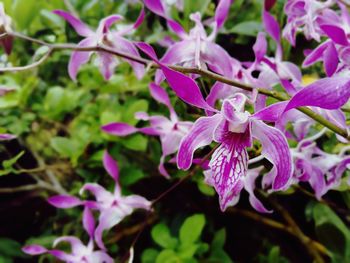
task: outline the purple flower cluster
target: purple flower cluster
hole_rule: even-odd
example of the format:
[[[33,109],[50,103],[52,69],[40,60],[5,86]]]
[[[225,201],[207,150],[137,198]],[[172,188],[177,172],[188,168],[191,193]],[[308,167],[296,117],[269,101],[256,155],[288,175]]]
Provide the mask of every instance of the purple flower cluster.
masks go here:
[[[339,153],[328,153],[315,143],[327,131],[315,132],[315,121],[296,109],[307,107],[338,127],[348,130],[345,115],[340,109],[350,98],[350,16],[345,6],[337,1],[288,0],[284,9],[287,16],[287,22],[282,31],[276,18],[268,12],[276,1],[266,1],[261,15],[265,31],[258,34],[253,49],[255,57],[253,61],[241,62],[229,55],[215,40],[216,36],[223,27],[231,6],[232,0],[219,0],[214,17],[203,22],[199,12],[189,15],[194,27],[188,32],[170,16],[169,4],[183,10],[183,1],[144,0],[144,4],[152,12],[166,20],[167,25],[177,36],[178,40],[172,40],[164,55],[160,59],[151,46],[146,43],[130,41],[124,37],[140,26],[144,17],[143,9],[134,25],[127,26],[118,31],[110,30],[112,24],[123,18],[118,15],[112,15],[102,20],[95,32],[77,18],[66,12],[58,10],[54,13],[62,17],[84,38],[77,46],[83,48],[106,46],[114,50],[138,56],[141,49],[158,67],[154,80],[149,86],[150,95],[169,109],[170,118],[159,115],[151,116],[144,112],[139,112],[134,116],[139,120],[150,122],[148,127],[136,127],[121,122],[104,125],[101,130],[111,135],[124,136],[139,132],[148,135],[159,137],[162,149],[159,168],[160,173],[170,179],[169,173],[165,167],[168,157],[176,161],[179,169],[186,170],[195,162],[194,157],[198,149],[215,143],[217,147],[203,173],[205,182],[214,187],[219,197],[220,209],[224,211],[238,202],[243,188],[248,192],[251,206],[259,212],[271,213],[256,196],[254,190],[259,188],[269,192],[282,191],[299,182],[308,182],[319,199],[331,189],[336,189],[344,182],[350,185],[350,178],[344,178],[344,171],[350,167],[350,159],[346,147]],[[152,204],[140,195],[122,196],[119,183],[118,166],[106,151],[103,159],[104,167],[115,181],[115,190],[112,194],[98,184],[86,183],[80,192],[89,191],[95,196],[95,200],[84,200],[71,196],[56,196],[49,199],[51,204],[59,208],[84,207],[83,224],[91,240],[86,247],[76,237],[64,237],[57,239],[54,245],[63,241],[70,243],[72,247],[71,255],[59,250],[48,250],[38,245],[31,245],[24,248],[25,252],[33,255],[49,253],[66,262],[113,262],[106,253],[102,238],[103,232],[109,230],[138,208],[149,210]],[[282,36],[292,45],[297,45],[296,34],[302,34],[306,40],[314,40],[321,43],[313,50],[306,50],[303,66],[307,67],[322,60],[326,77],[319,79],[308,85],[303,85],[301,68],[291,62],[283,60]],[[200,76],[196,74],[186,75],[173,69],[174,65],[207,70],[252,87],[252,91],[243,90],[218,81],[214,83],[208,95],[204,97],[196,81]],[[166,81],[179,99],[201,111],[201,116],[193,121],[181,120],[175,111],[167,92],[162,86]],[[112,75],[115,67],[119,62],[116,57],[103,51],[97,51],[97,57],[100,70],[107,81]],[[75,80],[80,66],[89,61],[92,51],[73,51],[68,67],[70,77]],[[268,105],[265,95],[259,94],[259,87],[272,91],[277,84],[284,89],[287,100]],[[141,78],[145,71],[144,66],[134,61],[126,60],[132,67],[137,77]],[[268,171],[260,164],[252,170],[249,165],[263,159],[269,161],[273,167]],[[276,52],[271,55],[268,51],[268,36],[276,45]],[[254,156],[251,150],[254,141],[260,150],[258,156]],[[98,224],[95,229],[93,211],[99,212]],[[288,140],[296,141],[297,148],[290,148]],[[340,143],[348,143],[347,138],[336,136]],[[100,250],[93,250],[94,240]],[[260,175],[263,180],[257,180]]]

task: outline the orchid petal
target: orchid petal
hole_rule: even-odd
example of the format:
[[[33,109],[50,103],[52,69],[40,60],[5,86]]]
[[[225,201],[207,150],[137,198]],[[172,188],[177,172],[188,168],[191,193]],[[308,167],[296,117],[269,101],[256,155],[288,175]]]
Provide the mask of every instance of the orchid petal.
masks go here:
[[[105,169],[108,173],[114,180],[117,184],[118,183],[119,177],[119,170],[118,165],[117,163],[107,151],[105,151],[103,157],[103,164]]]
[[[156,84],[152,82],[149,86],[151,95],[154,99],[163,104],[167,106],[170,112],[172,120],[173,119],[177,119],[177,117],[173,107],[171,104],[169,97],[167,93],[163,88]]]
[[[184,38],[187,34],[186,33],[180,24],[173,20],[168,17],[165,13],[164,7],[163,6],[160,0],[144,0],[144,5],[154,13],[166,19],[167,21],[167,23],[171,30],[180,37]]]
[[[102,34],[106,33],[113,23],[114,23],[122,19],[123,19],[123,17],[119,15],[111,15],[102,19],[99,23],[99,25],[97,29],[97,33],[98,35],[102,35]]]
[[[325,71],[328,77],[332,76],[335,72],[337,69],[339,60],[338,57],[338,53],[334,44],[332,43],[330,43],[324,53],[324,65]]]
[[[198,86],[193,79],[179,72],[173,70],[163,64],[159,62],[153,49],[151,46],[145,43],[137,43],[137,46],[145,53],[155,61],[161,68],[169,84],[176,94],[180,98],[187,103],[194,106],[208,110],[215,111],[212,107],[207,104],[202,95]]]
[[[94,235],[95,227],[95,221],[93,216],[89,208],[87,207],[84,208],[83,217],[83,226],[86,231],[89,235],[91,237],[95,236]]]
[[[88,191],[92,193],[95,197],[98,202],[107,202],[114,198],[113,197],[111,193],[109,192],[104,188],[98,184],[94,183],[86,183],[80,190],[80,194],[82,195],[84,191]]]
[[[88,62],[92,53],[93,52],[78,51],[74,51],[71,56],[68,66],[69,77],[70,76],[72,80],[76,81],[77,72],[81,66],[82,65]],[[78,47],[90,47],[96,44],[95,42],[96,42],[93,37],[89,37],[85,39],[78,43]]]
[[[11,134],[0,134],[0,141],[7,140],[11,140],[16,138],[16,136]]]
[[[28,245],[22,248],[22,251],[27,254],[32,255],[38,255],[43,254],[48,252],[48,251],[45,247],[38,245],[32,244],[34,245]]]
[[[130,41],[122,37],[118,36],[119,32],[117,34],[113,34],[113,38],[116,44],[114,46],[115,49],[125,53],[133,55],[137,57],[141,57],[137,49],[134,44]],[[145,72],[145,67],[144,65],[134,61],[127,59],[122,59],[125,61],[130,64],[134,71],[137,78],[140,79],[144,76]]]
[[[73,196],[67,195],[57,195],[49,198],[48,197],[48,202],[53,206],[57,208],[61,208],[65,209],[66,208],[70,208],[81,205],[82,203],[82,201],[78,198]]]
[[[266,107],[259,111],[254,114],[253,113],[253,118],[260,120],[268,121],[271,122],[275,122],[280,119],[281,115],[284,111],[288,103],[288,101],[282,101],[269,105],[271,106]]]
[[[280,31],[278,23],[274,17],[268,12],[264,10],[263,11],[263,20],[265,28],[268,34],[278,43],[279,43],[280,39]]]
[[[115,208],[110,208],[112,209],[104,210],[102,211],[99,218],[99,224],[96,229],[94,234],[95,240],[99,248],[105,250],[105,247],[102,238],[103,232],[110,229],[114,226],[118,224],[124,217],[125,216],[129,214],[129,213],[123,216],[123,215],[119,209]]]
[[[56,247],[59,243],[64,242],[66,242],[70,244],[72,248],[72,254],[79,254],[80,251],[84,250],[85,247],[81,241],[81,240],[74,236],[65,236],[55,239],[55,240],[53,244],[53,247]]]
[[[320,45],[309,54],[308,54],[303,63],[303,67],[307,67],[317,62],[318,61],[322,60],[323,56],[323,55],[325,51],[328,47],[331,42],[330,41],[326,41]]]
[[[320,25],[321,28],[328,36],[330,38],[337,44],[344,46],[347,46],[349,42],[348,43],[347,37],[345,31],[341,28],[335,25]]]
[[[178,153],[177,158],[178,168],[186,170],[191,166],[195,150],[201,147],[208,145],[212,142],[215,130],[223,118],[221,114],[216,114],[209,117],[201,117],[198,119],[196,121],[189,132],[182,140],[180,144]]]
[[[110,263],[114,263],[114,261],[109,255],[102,251],[94,251],[89,258],[90,261],[91,259],[91,262],[97,262]]]
[[[134,209],[141,209],[150,210],[151,208],[152,203],[145,198],[141,196],[137,195],[131,195],[123,198],[124,203],[133,208]]]
[[[99,68],[101,73],[104,77],[105,80],[109,80],[111,77],[117,64],[115,57],[109,53],[105,52],[98,52],[97,55],[98,53]]]
[[[260,62],[263,57],[265,56],[267,49],[267,42],[265,36],[266,35],[262,32],[259,32],[257,36],[257,38],[255,44],[253,45],[254,55],[255,53],[255,58],[257,62]]]
[[[263,177],[271,178],[273,182],[272,186],[273,190],[280,190],[286,187],[292,175],[293,169],[292,163],[292,159],[289,148],[288,143],[285,137],[282,132],[275,128],[267,125],[261,121],[257,120],[252,120],[252,136],[260,141],[262,145],[262,155],[270,161],[274,165],[271,171]]]
[[[220,207],[222,211],[225,211],[227,207],[235,204],[238,200],[240,193],[244,186],[243,183],[243,179],[246,174],[248,166],[248,154],[246,149],[250,144],[250,134],[248,129],[248,132],[242,133],[231,133],[213,154],[209,166],[212,172],[210,177],[206,176],[206,182],[209,184],[214,186],[219,196]]]
[[[119,122],[114,122],[116,123],[112,123],[102,126],[101,129],[105,132],[112,135],[121,136],[126,136],[134,133],[138,131],[138,129],[128,124]]]
[[[60,16],[68,22],[75,30],[79,35],[86,37],[90,36],[93,34],[94,34],[92,30],[78,18],[74,16],[69,13],[62,10],[54,10],[53,13]]]
[[[256,197],[254,193],[255,185],[256,180],[261,170],[261,166],[257,168],[248,170],[246,177],[244,179],[244,186],[245,190],[249,193],[249,201],[252,207],[259,212],[264,213],[271,213],[272,211],[265,208],[261,201]]]
[[[350,79],[346,77],[334,77],[330,78],[326,78],[318,80],[304,88],[294,95],[286,107],[285,111],[295,108],[303,106],[314,106],[319,107],[325,109],[337,109],[344,105],[348,100],[350,96]]]
[[[222,27],[228,15],[229,11],[231,5],[233,0],[220,0],[218,4],[215,12],[215,16],[216,28],[218,29]]]

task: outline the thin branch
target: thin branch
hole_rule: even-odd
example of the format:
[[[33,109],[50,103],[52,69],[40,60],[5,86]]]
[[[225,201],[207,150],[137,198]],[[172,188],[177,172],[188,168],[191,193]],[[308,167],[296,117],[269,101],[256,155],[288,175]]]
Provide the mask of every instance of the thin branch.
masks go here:
[[[38,67],[38,66],[46,61],[49,57],[51,55],[52,49],[49,49],[38,61],[34,62],[31,64],[24,66],[12,67],[8,67],[2,68],[1,67],[0,72],[11,72],[20,71],[24,71]]]
[[[52,44],[14,32],[10,32],[5,35],[21,38],[28,41],[49,47],[52,52],[57,50],[68,49],[79,51],[92,51],[105,52],[111,54],[140,63],[149,67],[158,68],[160,67],[150,60],[117,51],[104,45],[89,47],[80,47],[74,44]],[[195,73],[212,79],[250,92],[256,89],[254,87],[235,81],[215,73],[208,70],[190,67],[189,68],[180,66],[169,65],[170,68],[179,72],[186,73]],[[306,107],[299,107],[298,110],[302,112],[319,123],[347,139],[350,139],[350,137],[347,130],[340,127],[332,123],[322,116],[314,112],[310,109]],[[257,88],[258,93],[264,95],[275,98],[280,101],[284,101],[290,99],[289,95],[270,90],[261,88]],[[49,56],[51,52],[48,52],[38,61],[28,66],[7,68],[0,68],[0,72],[18,70],[16,71],[30,69],[43,63]]]
[[[321,263],[325,262],[325,261],[322,256],[323,255],[328,255],[328,253],[327,248],[326,248],[321,244],[316,241],[313,240],[309,237],[304,234],[290,214],[287,210],[274,199],[271,196],[268,200],[272,206],[276,209],[284,219],[288,225],[292,230],[292,232],[299,240],[304,246],[317,263]]]
[[[57,190],[56,188],[42,181],[38,181],[38,183],[15,187],[0,188],[0,193],[7,194],[11,194],[19,192],[29,191],[38,190],[47,190],[60,194],[62,194],[62,192]]]

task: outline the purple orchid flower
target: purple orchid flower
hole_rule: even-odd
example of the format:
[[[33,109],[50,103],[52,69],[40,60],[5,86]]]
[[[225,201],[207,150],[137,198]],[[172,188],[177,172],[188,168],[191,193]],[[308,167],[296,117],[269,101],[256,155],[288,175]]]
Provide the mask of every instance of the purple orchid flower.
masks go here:
[[[321,30],[323,31],[325,35],[330,39],[321,44],[315,49],[308,53],[303,63],[303,67],[307,67],[319,61],[323,61],[325,71],[327,76],[331,76],[336,73],[343,71],[348,71],[350,68],[350,43],[348,37],[350,33],[350,16],[346,7],[339,3],[341,10],[341,15],[336,17],[331,21],[325,22],[320,25]]]
[[[105,251],[99,250],[94,250],[94,245],[93,238],[95,225],[93,216],[90,211],[87,207],[85,207],[83,217],[83,224],[84,228],[90,236],[90,240],[87,246],[84,245],[81,240],[74,236],[65,236],[57,238],[52,245],[55,247],[62,242],[66,242],[70,244],[72,249],[70,253],[56,249],[49,250],[42,246],[33,244],[34,245],[29,245],[22,248],[23,252],[30,255],[39,255],[47,253],[52,255],[58,259],[64,262],[69,263],[95,263],[100,262],[109,263],[113,263],[114,261]]]
[[[48,199],[50,204],[58,208],[69,208],[81,205],[99,211],[99,223],[94,233],[94,237],[97,244],[101,249],[105,249],[102,239],[102,232],[110,229],[122,221],[127,216],[131,214],[134,210],[139,208],[148,210],[151,209],[151,202],[147,200],[143,197],[138,195],[131,195],[124,197],[121,193],[121,188],[119,184],[119,171],[117,163],[106,151],[103,157],[103,163],[106,170],[115,182],[115,187],[114,194],[108,191],[100,185],[95,183],[87,183],[81,188],[80,195],[85,191],[89,191],[95,196],[96,200],[81,201],[81,200],[73,196],[65,195],[54,196]]]
[[[320,25],[325,23],[332,22],[336,21],[338,17],[335,11],[330,8],[335,2],[334,0],[321,1],[313,0],[288,0],[284,8],[285,13],[287,16],[287,23],[283,31],[283,35],[294,47],[297,32],[303,32],[303,33],[307,40],[314,39],[319,42],[322,35],[324,35],[323,31],[320,27]]]
[[[139,56],[139,54],[134,44],[123,36],[130,33],[139,27],[143,21],[144,17],[144,10],[142,9],[138,18],[134,24],[126,27],[124,29],[117,31],[109,31],[112,24],[124,18],[119,15],[111,15],[101,20],[97,29],[95,32],[80,20],[67,12],[60,10],[55,10],[54,13],[65,19],[75,30],[80,36],[85,37],[78,45],[78,47],[95,47],[100,45],[104,45],[117,51],[127,53],[132,55]],[[112,75],[116,66],[119,62],[119,59],[113,55],[102,51],[98,51],[97,54],[98,63],[102,74],[107,81]],[[74,51],[69,61],[68,70],[70,77],[74,80],[76,80],[77,72],[81,66],[89,61],[93,53],[91,52]],[[139,63],[130,60],[122,59],[131,65],[137,77],[141,79],[144,74],[144,66]]]
[[[173,107],[170,102],[168,95],[164,89],[154,83],[150,83],[150,93],[154,99],[168,107],[170,114],[170,119],[163,116],[150,116],[144,112],[138,112],[135,117],[140,120],[149,121],[151,126],[144,128],[136,128],[125,123],[111,123],[103,126],[102,130],[109,134],[119,136],[126,136],[136,132],[140,132],[145,134],[159,136],[162,148],[162,154],[159,166],[159,170],[162,175],[169,177],[168,173],[164,167],[164,162],[166,157],[177,152],[181,140],[188,132],[192,125],[192,122],[184,121],[180,121]]]
[[[11,32],[12,30],[11,28],[12,20],[5,12],[3,3],[1,1],[0,6],[0,34],[6,33],[7,32]],[[0,42],[0,43],[3,47],[6,53],[9,54],[11,53],[12,47],[13,37],[9,36],[5,36],[7,37],[1,39]]]
[[[172,23],[168,26],[180,37],[181,41],[171,45],[163,57],[160,62],[171,65],[180,65],[184,66],[205,68],[208,66],[212,70],[220,74],[229,76],[233,75],[232,60],[233,60],[225,50],[214,42],[217,32],[223,25],[227,17],[232,0],[221,0],[218,5],[215,14],[212,33],[208,36],[201,21],[201,16],[199,12],[190,15],[190,18],[195,24],[188,34],[177,22],[167,19],[169,25],[169,20],[177,24],[175,28]],[[145,1],[146,6],[155,13],[166,18],[160,0],[156,1]],[[158,84],[163,80],[163,76],[159,70],[156,75],[156,83]],[[239,64],[239,62],[235,60],[235,64]]]
[[[347,147],[337,155],[324,152],[316,145],[315,141],[323,135],[326,129],[323,129],[322,131],[310,137],[299,142],[297,147],[291,151],[294,161],[295,168],[294,181],[307,181],[313,189],[317,198],[319,199],[330,190],[339,187],[343,175],[345,170],[350,168],[349,166],[350,162],[350,156],[344,155],[347,149]]]
[[[186,170],[191,166],[193,155],[196,149],[208,145],[213,141],[220,143],[219,147],[214,153],[209,164],[210,171],[206,173],[206,181],[210,184],[214,186],[219,195],[220,207],[223,212],[227,207],[237,203],[241,190],[249,185],[252,187],[254,180],[247,176],[248,166],[248,158],[247,148],[251,147],[253,138],[257,139],[261,142],[263,150],[262,155],[270,161],[274,166],[272,170],[263,178],[263,183],[266,188],[272,186],[272,190],[282,190],[287,186],[292,174],[292,161],[287,141],[282,132],[256,119],[246,111],[244,111],[247,98],[244,94],[237,93],[233,97],[224,100],[221,111],[212,116],[199,118],[194,124],[189,133],[181,142],[177,157],[178,167]],[[252,202],[253,207],[259,211],[263,212],[267,212],[260,202]],[[256,200],[253,194],[253,191],[249,191],[251,196]]]

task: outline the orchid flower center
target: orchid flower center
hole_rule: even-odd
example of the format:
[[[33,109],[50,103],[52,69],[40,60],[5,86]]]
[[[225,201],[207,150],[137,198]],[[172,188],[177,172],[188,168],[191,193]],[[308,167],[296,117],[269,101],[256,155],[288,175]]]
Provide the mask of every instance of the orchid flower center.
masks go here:
[[[246,111],[245,110],[245,105],[247,98],[244,94],[240,93],[238,93],[233,97],[229,99],[224,100],[221,111],[224,117],[229,124],[228,128],[230,132],[239,133],[244,133],[246,130],[249,123],[250,112]]]

